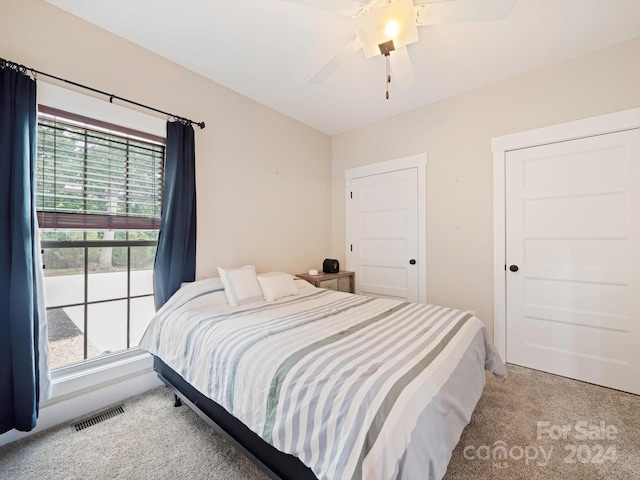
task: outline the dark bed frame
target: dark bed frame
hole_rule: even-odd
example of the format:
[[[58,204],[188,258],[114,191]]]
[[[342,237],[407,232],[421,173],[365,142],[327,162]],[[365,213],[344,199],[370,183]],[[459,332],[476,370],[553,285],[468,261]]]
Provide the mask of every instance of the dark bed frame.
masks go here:
[[[224,438],[232,444],[270,478],[276,480],[318,480],[314,473],[296,457],[283,453],[265,441],[217,403],[203,395],[160,359],[154,356],[154,368],[160,379],[176,394],[176,406],[180,406],[180,401],[185,403],[214,429],[217,434]]]

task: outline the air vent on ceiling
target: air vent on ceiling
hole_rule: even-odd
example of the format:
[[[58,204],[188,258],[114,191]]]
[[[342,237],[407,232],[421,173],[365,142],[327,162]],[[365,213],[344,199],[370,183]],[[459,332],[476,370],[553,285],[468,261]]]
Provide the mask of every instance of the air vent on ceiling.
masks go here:
[[[103,421],[113,417],[124,413],[123,406],[118,406],[84,420],[75,424],[74,425],[75,430],[79,431],[89,427],[97,424]]]

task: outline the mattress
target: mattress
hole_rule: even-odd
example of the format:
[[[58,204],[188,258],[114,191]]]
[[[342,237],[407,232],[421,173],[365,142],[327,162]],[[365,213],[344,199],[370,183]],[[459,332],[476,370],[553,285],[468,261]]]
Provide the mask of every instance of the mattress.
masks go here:
[[[229,305],[219,280],[211,278],[183,286],[156,314],[139,345],[159,358],[202,394],[213,400],[276,449],[299,458],[320,479],[359,479],[442,478],[452,453],[485,385],[485,369],[505,379],[507,373],[481,321],[468,312],[444,307],[368,297],[316,288],[299,279],[299,294],[271,302],[259,301],[235,307]]]

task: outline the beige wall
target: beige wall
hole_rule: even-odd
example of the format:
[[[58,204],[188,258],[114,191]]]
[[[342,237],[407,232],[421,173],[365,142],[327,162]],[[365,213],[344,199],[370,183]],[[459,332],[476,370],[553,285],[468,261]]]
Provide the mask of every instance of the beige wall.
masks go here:
[[[516,132],[640,106],[640,38],[557,65],[465,94],[365,127],[333,137],[332,198],[332,236],[333,254],[343,262],[345,257],[344,173],[346,169],[427,151],[427,302],[473,310],[493,332],[492,223],[492,167],[491,138]]]
[[[261,271],[277,269],[297,273],[317,266],[331,251],[330,228],[331,148],[330,137],[225,88],[173,63],[39,0],[0,0],[0,57],[199,121],[206,121],[205,130],[196,129],[196,139],[198,215],[197,274],[199,278],[215,274],[217,265],[228,267],[252,263]]]
[[[0,0],[0,56],[26,65],[207,123],[207,129],[196,131],[198,210],[198,277],[215,274],[215,267],[254,263],[260,272],[274,269],[296,272],[319,266],[322,259],[330,255],[344,262],[344,169],[422,152],[428,154],[427,217],[428,302],[475,310],[492,331],[492,162],[490,143],[492,137],[619,110],[640,106],[640,38],[552,67],[471,92],[355,131],[331,138],[39,0]]]

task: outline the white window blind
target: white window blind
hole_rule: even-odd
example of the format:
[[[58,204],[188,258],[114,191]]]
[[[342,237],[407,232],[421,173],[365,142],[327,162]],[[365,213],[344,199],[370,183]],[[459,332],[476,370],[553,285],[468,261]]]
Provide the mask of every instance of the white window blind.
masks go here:
[[[156,137],[51,109],[40,107],[38,117],[38,154],[36,203],[40,228],[99,230],[141,230],[158,229],[160,223],[165,147],[161,138]]]

